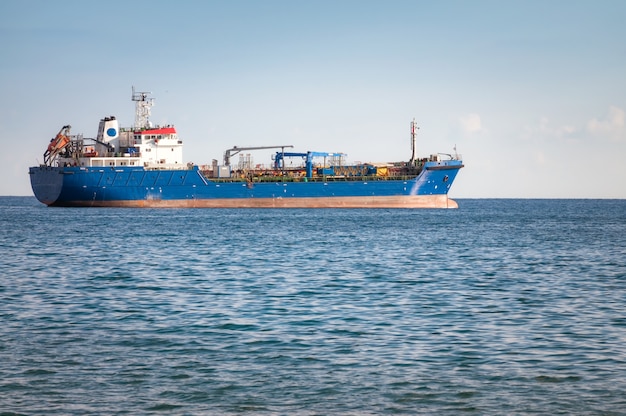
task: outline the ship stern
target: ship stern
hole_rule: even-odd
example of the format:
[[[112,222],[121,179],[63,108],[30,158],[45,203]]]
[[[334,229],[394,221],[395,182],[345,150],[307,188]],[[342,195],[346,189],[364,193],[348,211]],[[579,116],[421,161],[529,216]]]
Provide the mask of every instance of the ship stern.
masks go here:
[[[29,168],[29,173],[32,189],[35,196],[39,201],[49,206],[54,204],[58,199],[63,188],[63,178],[62,169],[57,167],[44,166],[32,167]]]

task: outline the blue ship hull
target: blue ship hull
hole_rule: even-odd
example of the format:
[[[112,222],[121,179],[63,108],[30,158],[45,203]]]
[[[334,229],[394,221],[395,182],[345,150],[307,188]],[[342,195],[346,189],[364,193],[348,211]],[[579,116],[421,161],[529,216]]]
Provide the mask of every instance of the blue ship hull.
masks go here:
[[[136,92],[133,87],[131,100],[135,103],[135,124],[131,127],[121,127],[116,117],[108,116],[100,120],[96,138],[70,134],[71,125],[65,124],[49,143],[44,154],[44,164],[29,169],[32,188],[37,199],[48,206],[79,207],[225,207],[230,208],[253,207],[310,208],[456,208],[457,204],[446,197],[458,171],[463,165],[457,154],[444,161],[437,154],[418,160],[415,155],[417,126],[414,119],[411,123],[412,156],[408,162],[347,165],[344,153],[308,151],[303,153],[287,151],[292,145],[243,147],[235,146],[225,151],[222,166],[213,159],[213,164],[200,170],[197,165],[183,162],[182,149],[183,143],[173,125],[153,126],[149,119],[153,101],[148,92]],[[273,166],[253,165],[251,157],[241,151],[279,149],[273,158]],[[240,154],[240,163],[235,169],[230,157]],[[285,163],[286,158],[301,159],[301,164],[291,162],[288,168]]]
[[[141,167],[120,166],[108,167],[63,167],[47,166],[31,167],[29,171],[33,191],[38,200],[49,206],[81,207],[222,207],[341,208],[456,208],[457,204],[446,196],[459,170],[463,165],[459,159],[442,161],[426,162],[418,176],[404,179],[371,177],[351,178],[330,177],[311,180],[303,178],[280,181],[260,182],[237,180],[220,180],[205,177],[196,165],[186,170],[148,170]]]

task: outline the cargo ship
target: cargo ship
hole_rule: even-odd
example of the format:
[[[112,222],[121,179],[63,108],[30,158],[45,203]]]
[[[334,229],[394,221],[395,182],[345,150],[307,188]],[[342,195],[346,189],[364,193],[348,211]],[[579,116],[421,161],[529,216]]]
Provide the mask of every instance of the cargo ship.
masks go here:
[[[87,138],[80,134],[71,134],[71,125],[66,125],[49,141],[41,165],[28,168],[32,189],[37,199],[45,205],[59,207],[238,208],[457,208],[458,204],[447,195],[463,163],[458,154],[436,154],[423,158],[416,158],[416,133],[418,128],[414,119],[410,125],[412,156],[406,162],[348,164],[346,153],[312,151],[294,152],[291,145],[279,145],[246,147],[234,146],[226,150],[221,161],[214,159],[210,165],[183,163],[183,143],[173,125],[153,126],[149,119],[154,101],[149,92],[136,92],[133,87],[131,97],[135,104],[135,122],[133,127],[121,128],[115,116],[101,118],[96,138]],[[263,149],[274,149],[269,165],[254,164],[249,152]],[[239,163],[231,164],[231,157],[239,155]]]

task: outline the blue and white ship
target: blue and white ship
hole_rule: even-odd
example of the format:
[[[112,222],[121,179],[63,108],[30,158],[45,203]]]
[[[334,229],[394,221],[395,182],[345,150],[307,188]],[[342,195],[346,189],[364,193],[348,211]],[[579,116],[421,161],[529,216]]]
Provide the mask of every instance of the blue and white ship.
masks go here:
[[[96,139],[70,134],[71,126],[65,125],[50,142],[44,154],[44,164],[29,168],[32,189],[37,199],[48,206],[74,207],[261,208],[457,208],[458,204],[447,196],[462,164],[460,156],[439,154],[420,159],[415,156],[417,127],[414,119],[411,123],[412,157],[406,162],[347,164],[346,154],[313,151],[291,152],[292,145],[245,147],[235,146],[225,151],[223,162],[200,166],[183,162],[183,144],[173,125],[153,126],[149,120],[153,101],[148,92],[135,92],[133,87],[132,100],[137,104],[134,127],[121,128],[116,117],[101,118]],[[277,149],[270,166],[254,165],[250,154],[241,153],[260,149]],[[238,154],[240,158],[238,165],[231,164],[231,157]]]

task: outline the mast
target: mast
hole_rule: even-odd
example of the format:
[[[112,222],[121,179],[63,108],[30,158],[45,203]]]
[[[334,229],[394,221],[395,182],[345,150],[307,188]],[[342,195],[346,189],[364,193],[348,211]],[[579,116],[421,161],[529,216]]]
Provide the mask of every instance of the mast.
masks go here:
[[[132,101],[136,101],[135,116],[135,123],[134,127],[137,129],[143,129],[150,128],[151,124],[149,118],[151,114],[151,108],[154,104],[154,98],[148,98],[148,95],[152,92],[136,92],[134,85],[132,88]]]
[[[414,117],[410,124],[411,136],[411,147],[412,153],[411,158],[409,162],[409,164],[413,164],[415,162],[416,158],[416,135],[417,131],[419,128],[416,122]]]

